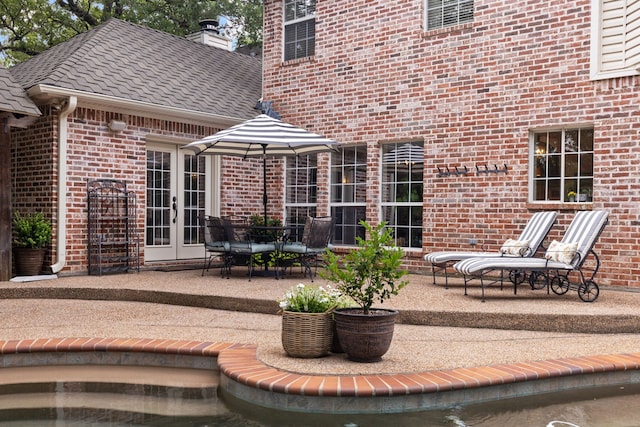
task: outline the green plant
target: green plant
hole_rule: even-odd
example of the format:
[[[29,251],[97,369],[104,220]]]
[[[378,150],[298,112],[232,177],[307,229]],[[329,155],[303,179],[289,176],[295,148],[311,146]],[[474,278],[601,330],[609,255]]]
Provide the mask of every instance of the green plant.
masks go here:
[[[352,305],[350,301],[342,295],[340,291],[329,287],[326,289],[322,287],[312,286],[307,286],[301,283],[295,287],[286,292],[283,297],[278,300],[280,308],[286,311],[310,313],[324,313],[334,308],[345,307]]]
[[[48,246],[52,239],[52,228],[51,224],[44,216],[41,212],[23,215],[16,211],[13,220],[13,244],[18,247],[37,248],[44,248]]]
[[[338,289],[345,295],[353,299],[364,313],[369,315],[369,311],[375,301],[382,303],[393,295],[397,295],[399,291],[409,282],[400,280],[408,272],[400,269],[403,254],[402,249],[393,245],[393,236],[391,230],[387,228],[385,221],[374,227],[364,221],[359,222],[364,227],[368,235],[367,240],[357,237],[358,249],[349,252],[341,258],[327,249],[324,255],[326,266],[325,270],[318,272],[322,277],[336,284]]]

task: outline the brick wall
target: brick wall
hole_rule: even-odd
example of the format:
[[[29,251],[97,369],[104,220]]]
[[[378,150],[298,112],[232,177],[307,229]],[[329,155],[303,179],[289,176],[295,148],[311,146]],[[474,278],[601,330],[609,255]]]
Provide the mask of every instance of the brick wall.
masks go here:
[[[585,207],[610,211],[610,222],[596,247],[604,263],[597,283],[639,288],[640,234],[640,151],[637,144],[640,127],[640,77],[631,77],[600,81],[589,81],[590,0],[509,2],[494,0],[475,1],[474,23],[427,32],[422,29],[422,0],[342,0],[317,3],[315,57],[282,63],[282,1],[265,0],[264,96],[286,120],[343,142],[367,144],[369,152],[367,219],[378,220],[378,163],[380,143],[420,139],[425,143],[423,251],[406,259],[411,269],[425,269],[420,254],[441,249],[470,249],[469,238],[478,238],[478,247],[496,250],[499,244],[522,228],[531,212],[542,209],[560,210],[560,221],[549,237],[558,239],[575,212],[566,205],[527,203],[529,131],[539,128],[592,124],[595,132],[594,201]],[[468,167],[472,172],[466,176],[437,177],[437,167]],[[475,165],[508,165],[508,174],[475,174]]]
[[[193,140],[215,133],[221,129],[183,123],[126,115],[79,107],[69,117],[67,153],[67,228],[66,265],[62,273],[87,273],[87,182],[96,179],[123,180],[127,182],[127,189],[136,193],[137,201],[137,226],[141,234],[141,265],[144,259],[143,233],[145,221],[146,191],[146,144],[148,135],[182,138]],[[57,112],[44,106],[44,112],[35,125],[26,130],[17,130],[12,133],[12,161],[13,177],[12,200],[14,208],[25,212],[42,211],[54,222],[54,241],[45,264],[49,265],[57,261],[57,196],[58,174],[57,166],[58,150],[58,127]],[[221,189],[221,210],[223,215],[247,215],[262,211],[262,161],[255,159],[243,160],[239,158],[226,157],[222,166]],[[125,121],[127,125],[123,132],[111,132],[106,125],[113,119]]]

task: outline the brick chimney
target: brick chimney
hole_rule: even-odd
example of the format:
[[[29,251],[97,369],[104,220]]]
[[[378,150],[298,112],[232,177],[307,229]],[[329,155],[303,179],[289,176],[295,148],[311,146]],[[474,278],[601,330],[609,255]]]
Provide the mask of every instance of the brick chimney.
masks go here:
[[[199,32],[190,34],[185,37],[189,40],[199,42],[208,45],[213,46],[230,51],[232,50],[232,41],[220,34],[218,21],[213,19],[204,19],[199,22],[200,28]]]

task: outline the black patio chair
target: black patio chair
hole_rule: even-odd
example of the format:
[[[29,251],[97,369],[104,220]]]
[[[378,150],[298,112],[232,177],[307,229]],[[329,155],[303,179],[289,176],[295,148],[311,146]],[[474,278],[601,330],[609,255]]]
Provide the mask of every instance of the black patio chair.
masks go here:
[[[250,282],[254,272],[254,256],[259,254],[266,255],[276,252],[276,241],[265,241],[263,232],[258,235],[252,235],[252,230],[257,227],[244,223],[240,224],[232,222],[223,218],[223,222],[229,242],[230,265],[247,263],[249,280]],[[276,278],[278,277],[276,267]],[[230,267],[228,273],[230,273]]]
[[[231,247],[222,219],[218,217],[208,216],[200,217],[204,236],[205,260],[202,275],[203,277],[206,270],[208,271],[214,258],[221,258],[222,262],[221,273],[221,277],[226,273],[229,278],[229,273],[231,257],[230,251]]]
[[[305,273],[305,277],[307,274],[312,282],[317,269],[319,258],[326,250],[329,246],[334,229],[335,223],[335,218],[330,216],[324,217],[315,217],[306,223],[301,242],[285,242],[281,247],[280,252],[285,255],[293,255],[298,262],[303,266]],[[307,223],[309,225],[307,230]]]

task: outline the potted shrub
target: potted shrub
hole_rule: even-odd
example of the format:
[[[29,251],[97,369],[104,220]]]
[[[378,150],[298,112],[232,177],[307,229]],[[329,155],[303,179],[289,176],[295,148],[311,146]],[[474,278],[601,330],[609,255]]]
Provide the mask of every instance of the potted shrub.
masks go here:
[[[363,362],[379,361],[387,351],[391,343],[397,310],[376,308],[372,307],[375,302],[383,303],[405,286],[408,282],[400,279],[408,272],[400,269],[403,255],[402,249],[393,245],[393,238],[391,230],[386,228],[386,223],[383,222],[374,227],[362,220],[360,224],[366,228],[367,240],[357,238],[358,249],[352,251],[340,258],[328,250],[325,254],[326,269],[318,273],[324,278],[336,284],[338,291],[352,299],[357,307],[334,309],[334,317],[339,341],[342,348],[351,360]]]
[[[16,272],[16,275],[20,276],[35,275],[39,274],[42,270],[46,249],[51,242],[52,238],[52,227],[50,222],[39,212],[23,215],[16,211],[13,220],[13,249]]]
[[[283,297],[278,300],[282,313],[282,345],[287,354],[292,357],[309,358],[326,356],[332,348],[334,328],[332,310],[337,306],[344,305],[340,293],[334,289],[300,284],[286,292]]]

